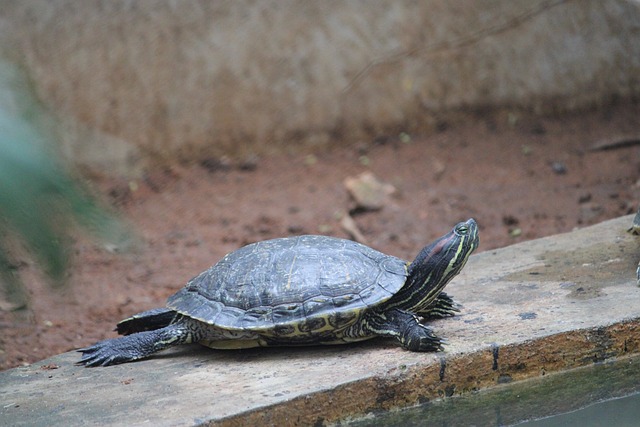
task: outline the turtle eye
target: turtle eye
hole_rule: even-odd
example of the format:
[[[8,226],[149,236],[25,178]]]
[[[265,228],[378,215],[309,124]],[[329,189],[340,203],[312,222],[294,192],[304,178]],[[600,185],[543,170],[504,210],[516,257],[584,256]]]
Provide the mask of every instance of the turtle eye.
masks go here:
[[[468,226],[464,225],[461,225],[457,227],[457,230],[458,234],[462,235],[466,235],[468,231]]]

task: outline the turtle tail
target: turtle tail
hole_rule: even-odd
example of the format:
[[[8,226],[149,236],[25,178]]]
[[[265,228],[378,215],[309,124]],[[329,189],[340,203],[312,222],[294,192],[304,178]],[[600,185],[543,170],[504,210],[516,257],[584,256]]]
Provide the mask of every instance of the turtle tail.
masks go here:
[[[178,313],[172,310],[165,308],[156,308],[132,316],[119,322],[116,327],[116,331],[121,335],[128,335],[139,332],[151,331],[163,328],[168,326],[175,320]]]

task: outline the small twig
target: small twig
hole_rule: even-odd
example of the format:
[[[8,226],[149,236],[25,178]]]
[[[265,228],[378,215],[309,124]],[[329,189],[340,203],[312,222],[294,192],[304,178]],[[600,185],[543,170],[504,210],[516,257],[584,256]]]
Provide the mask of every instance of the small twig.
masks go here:
[[[637,145],[640,145],[640,134],[635,136],[612,137],[601,140],[593,144],[589,149],[591,151],[601,151],[610,150],[629,147]]]

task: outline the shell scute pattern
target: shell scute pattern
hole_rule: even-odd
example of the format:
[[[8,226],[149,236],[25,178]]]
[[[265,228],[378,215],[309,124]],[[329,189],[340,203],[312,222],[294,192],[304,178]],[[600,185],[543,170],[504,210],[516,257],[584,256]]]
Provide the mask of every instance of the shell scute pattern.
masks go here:
[[[407,277],[406,262],[352,241],[322,236],[300,236],[260,242],[246,246],[226,256],[214,266],[194,278],[180,291],[168,300],[168,307],[203,322],[231,330],[253,330],[281,336],[302,332],[308,332],[325,328],[328,324],[334,327],[346,326],[355,321],[364,309],[375,306],[387,300],[401,288]]]

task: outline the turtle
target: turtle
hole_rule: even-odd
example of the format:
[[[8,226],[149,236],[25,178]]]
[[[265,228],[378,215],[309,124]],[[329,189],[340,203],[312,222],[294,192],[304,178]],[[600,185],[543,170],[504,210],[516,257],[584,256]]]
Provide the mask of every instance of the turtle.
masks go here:
[[[448,282],[459,273],[479,243],[478,226],[473,218],[455,225],[452,230],[421,250],[412,263],[387,255],[355,241],[320,235],[307,235],[266,240],[247,245],[228,254],[213,266],[193,278],[180,290],[168,299],[166,307],[153,309],[132,316],[117,323],[116,331],[123,337],[104,340],[78,351],[82,353],[79,365],[92,366],[107,366],[146,358],[159,351],[176,345],[196,342],[215,349],[241,349],[254,347],[340,344],[364,340],[379,336],[396,338],[404,349],[417,352],[442,351],[444,341],[423,323],[428,320],[452,316],[459,311],[458,304],[442,290]]]
[[[640,235],[640,207],[633,220],[632,225],[628,230],[631,234],[636,235]],[[636,270],[637,284],[639,287],[640,285],[640,261]]]

